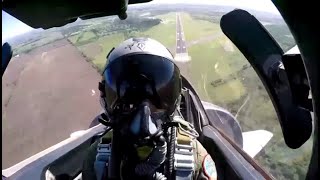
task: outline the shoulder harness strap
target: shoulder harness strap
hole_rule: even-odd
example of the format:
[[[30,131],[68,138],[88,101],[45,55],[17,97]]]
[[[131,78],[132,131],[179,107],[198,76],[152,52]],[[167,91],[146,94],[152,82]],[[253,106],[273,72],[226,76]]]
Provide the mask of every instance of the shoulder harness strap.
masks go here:
[[[97,153],[96,158],[94,163],[94,167],[97,179],[98,180],[102,180],[102,178],[106,176],[106,171],[108,168],[109,162],[111,155],[111,143],[109,135],[108,132],[105,136],[101,137],[97,147]],[[106,136],[108,137],[105,137]]]
[[[176,179],[179,180],[188,180],[192,179],[194,173],[195,167],[195,160],[192,143],[192,138],[193,138],[197,136],[198,135],[193,133],[191,129],[193,129],[191,125],[186,121],[179,116],[175,116],[174,121],[179,123],[179,127],[177,129],[175,150],[174,159],[174,167],[176,174]]]

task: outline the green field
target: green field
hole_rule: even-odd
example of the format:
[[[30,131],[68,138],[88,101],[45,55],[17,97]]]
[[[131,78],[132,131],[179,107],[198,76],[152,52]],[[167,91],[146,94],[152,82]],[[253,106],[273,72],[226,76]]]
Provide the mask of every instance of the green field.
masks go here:
[[[93,32],[89,31],[88,32],[84,32],[81,37],[80,37],[78,41],[81,42],[85,42],[90,40],[96,38],[96,36]]]
[[[125,39],[122,33],[118,33],[120,34],[115,34],[98,39],[97,43],[102,47],[102,52],[96,56],[94,58],[93,62],[99,69],[100,70],[103,68],[106,62],[106,57],[109,52],[112,48],[117,46],[120,42],[124,41]]]
[[[243,62],[235,63],[234,65],[230,59],[233,55],[239,52],[226,52],[223,46],[226,41],[229,41],[223,36],[214,41],[195,45],[189,48],[188,51],[192,59],[191,64],[191,81],[196,85],[196,89],[201,97],[215,103],[219,105],[225,104],[239,99],[241,97],[246,93],[246,89],[240,80],[236,79],[217,87],[213,87],[210,82],[220,79],[225,79],[230,75],[238,71],[240,68],[239,64],[245,64],[244,60],[238,57],[238,60]]]
[[[182,23],[185,36],[186,40],[189,41],[196,40],[202,37],[211,36],[221,31],[220,28],[219,24],[212,23],[208,21],[202,20],[196,20],[192,18],[189,14],[185,13],[180,13],[180,15]]]
[[[175,21],[176,17],[176,13],[170,13],[162,15],[156,16],[154,17],[162,20],[161,23],[145,31],[139,31],[131,32],[129,36],[130,37],[149,37],[156,40],[160,42],[168,48],[174,50],[175,44],[176,34],[175,36],[176,28],[176,23]]]
[[[126,39],[130,37],[149,37],[157,40],[162,43],[167,47],[175,47],[175,13],[168,13],[168,14],[156,16],[155,18],[159,18],[163,21],[161,23],[147,30],[143,31],[139,31],[121,32],[106,36],[102,37],[97,40],[94,39],[95,37],[94,33],[90,32],[90,31],[82,33],[69,37],[69,39],[75,46],[82,47],[79,45],[83,45],[83,42],[97,43],[102,49],[101,53],[96,55],[93,59],[93,63],[97,66],[100,71],[106,62],[106,57],[109,51],[120,43]],[[93,39],[95,41],[89,41]],[[83,50],[80,47],[79,50]]]
[[[154,39],[160,42],[167,47],[171,47],[175,46],[175,41],[176,37],[175,30],[176,32],[175,13],[171,13],[164,15],[156,16],[156,18],[160,18],[162,20],[161,24],[158,25],[149,29],[149,30],[142,32],[140,35],[146,36]]]
[[[81,35],[82,34],[75,34],[77,35],[70,36],[68,39],[70,40],[72,44],[76,45],[77,42]]]
[[[89,43],[96,40],[97,38],[95,34],[91,31],[87,31],[71,36],[68,38],[74,45],[79,46]]]
[[[22,44],[17,46],[13,48],[13,55],[19,54],[22,53],[27,53],[32,50],[38,47],[40,47],[42,46],[64,38],[62,34],[59,32],[52,32],[50,33],[44,33],[41,38],[37,40],[26,44]]]

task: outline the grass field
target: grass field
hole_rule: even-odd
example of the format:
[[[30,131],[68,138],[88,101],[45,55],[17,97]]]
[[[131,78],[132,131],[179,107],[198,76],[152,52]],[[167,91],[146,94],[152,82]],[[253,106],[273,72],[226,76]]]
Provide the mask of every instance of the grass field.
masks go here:
[[[87,31],[71,36],[68,38],[74,45],[79,46],[89,43],[97,39],[96,35],[91,31]]]
[[[203,98],[209,100],[218,104],[231,102],[238,99],[246,93],[246,89],[245,88],[239,79],[236,79],[217,87],[213,87],[210,83],[218,79],[225,79],[230,75],[236,72],[240,69],[240,65],[235,65],[229,61],[232,53],[238,53],[236,52],[226,52],[222,45],[228,40],[224,37],[221,37],[216,41],[205,43],[190,47],[188,51],[192,59],[191,64],[191,81],[196,84],[196,88],[202,99]]]
[[[180,15],[186,40],[189,41],[196,40],[202,37],[213,35],[221,31],[219,25],[217,24],[202,20],[196,20],[192,18],[189,14],[185,13],[180,13]]]
[[[86,33],[79,34],[69,37],[69,39],[74,45],[78,47],[79,50],[87,56],[98,69],[100,72],[104,66],[106,62],[106,57],[110,50],[121,42],[125,40],[123,33],[118,33],[102,37],[96,40],[95,41],[96,35],[92,32],[84,32]],[[96,46],[100,49],[93,49],[95,50],[90,49],[94,46]],[[96,51],[99,53],[95,54],[94,54],[90,51]],[[88,43],[83,45],[81,42],[90,42]],[[93,40],[92,42],[89,40]]]
[[[89,41],[90,40],[95,38],[96,36],[93,32],[89,31],[88,32],[84,32],[81,36],[78,41],[81,42]]]
[[[78,34],[71,36],[68,38],[71,42],[72,44],[76,45],[76,44],[78,40],[81,36],[81,34]]]
[[[175,13],[168,13],[168,14],[156,16],[156,18],[160,18],[163,22],[145,31],[132,31],[129,33],[127,38],[132,37],[149,37],[157,40],[163,44],[167,47],[175,47],[175,37],[176,39],[175,32]],[[101,71],[106,62],[106,57],[109,51],[120,43],[126,39],[124,33],[120,32],[118,33],[102,37],[95,41],[90,43],[95,43],[99,45],[102,49],[100,53],[94,56],[92,61]],[[81,42],[87,42],[91,40],[89,39],[94,39],[95,37],[94,33],[90,32],[87,32],[69,37],[69,40],[75,45],[84,53],[89,57],[92,57],[92,55],[88,56],[86,53],[86,49],[80,48],[83,47],[78,45],[82,45]]]
[[[167,13],[169,14],[157,16],[156,18],[160,18],[162,21],[162,23],[154,27],[153,27],[146,31],[142,32],[141,36],[142,35],[146,35],[148,37],[150,37],[157,40],[167,47],[171,47],[175,46],[175,42],[176,36],[175,32],[176,30],[175,13]]]
[[[106,62],[106,57],[109,52],[112,48],[117,46],[120,42],[124,41],[125,39],[122,33],[118,33],[118,34],[109,35],[99,39],[95,42],[98,43],[102,48],[102,49],[101,53],[95,56],[93,62],[99,69],[100,70],[103,68]]]
[[[14,55],[22,53],[27,53],[32,50],[38,47],[40,47],[47,44],[52,43],[57,40],[62,39],[64,38],[62,34],[58,32],[53,32],[43,35],[43,37],[33,42],[27,44],[23,44],[19,45],[13,49],[13,55]]]
[[[176,28],[176,13],[170,13],[162,15],[156,16],[154,17],[162,20],[163,21],[159,24],[145,31],[140,31],[132,32],[129,37],[149,37],[156,40],[160,42],[164,45],[171,50],[174,50],[175,44],[176,34],[175,36]]]

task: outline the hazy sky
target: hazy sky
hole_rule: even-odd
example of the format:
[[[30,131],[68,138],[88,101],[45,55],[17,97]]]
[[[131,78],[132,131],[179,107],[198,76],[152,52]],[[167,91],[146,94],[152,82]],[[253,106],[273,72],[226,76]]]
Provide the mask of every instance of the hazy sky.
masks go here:
[[[174,4],[182,2],[186,4],[208,4],[219,5],[234,6],[240,8],[248,9],[252,9],[278,14],[280,13],[278,11],[272,2],[271,0],[153,0],[152,4],[153,3],[165,3]]]
[[[175,4],[177,3],[198,4],[209,4],[222,5],[240,7],[238,8],[252,9],[269,12],[277,14],[279,14],[278,11],[272,3],[271,0],[152,0],[154,1],[150,3],[171,3]],[[21,34],[25,33],[33,29],[29,26],[23,23],[22,22],[3,11],[2,12],[2,42],[3,42],[7,39],[15,36]]]
[[[17,35],[22,34],[29,31],[33,29],[29,26],[23,23],[17,19],[7,13],[3,11],[2,12],[2,42],[8,38],[13,37]]]

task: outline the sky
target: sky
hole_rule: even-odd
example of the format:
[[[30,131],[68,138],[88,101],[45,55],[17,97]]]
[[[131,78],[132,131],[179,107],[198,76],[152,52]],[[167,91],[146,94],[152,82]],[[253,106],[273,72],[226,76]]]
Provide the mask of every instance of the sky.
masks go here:
[[[32,30],[33,28],[23,23],[14,17],[4,11],[2,11],[2,42],[7,39],[15,36],[21,34],[25,33]]]
[[[269,13],[279,14],[278,10],[276,8],[272,2],[271,0],[152,0],[154,1],[150,3],[163,3],[174,4],[182,2],[185,4],[208,4],[217,5],[234,6],[240,8],[248,9],[252,9],[260,11],[271,12]]]
[[[154,1],[150,3],[163,3],[174,4],[178,3],[193,4],[212,4],[217,5],[234,6],[239,8],[250,9],[251,9],[268,12],[276,14],[280,14],[276,8],[272,3],[271,0],[152,0]],[[31,31],[33,28],[23,23],[17,19],[13,17],[7,13],[3,11],[2,12],[2,42],[3,42],[9,38]]]

